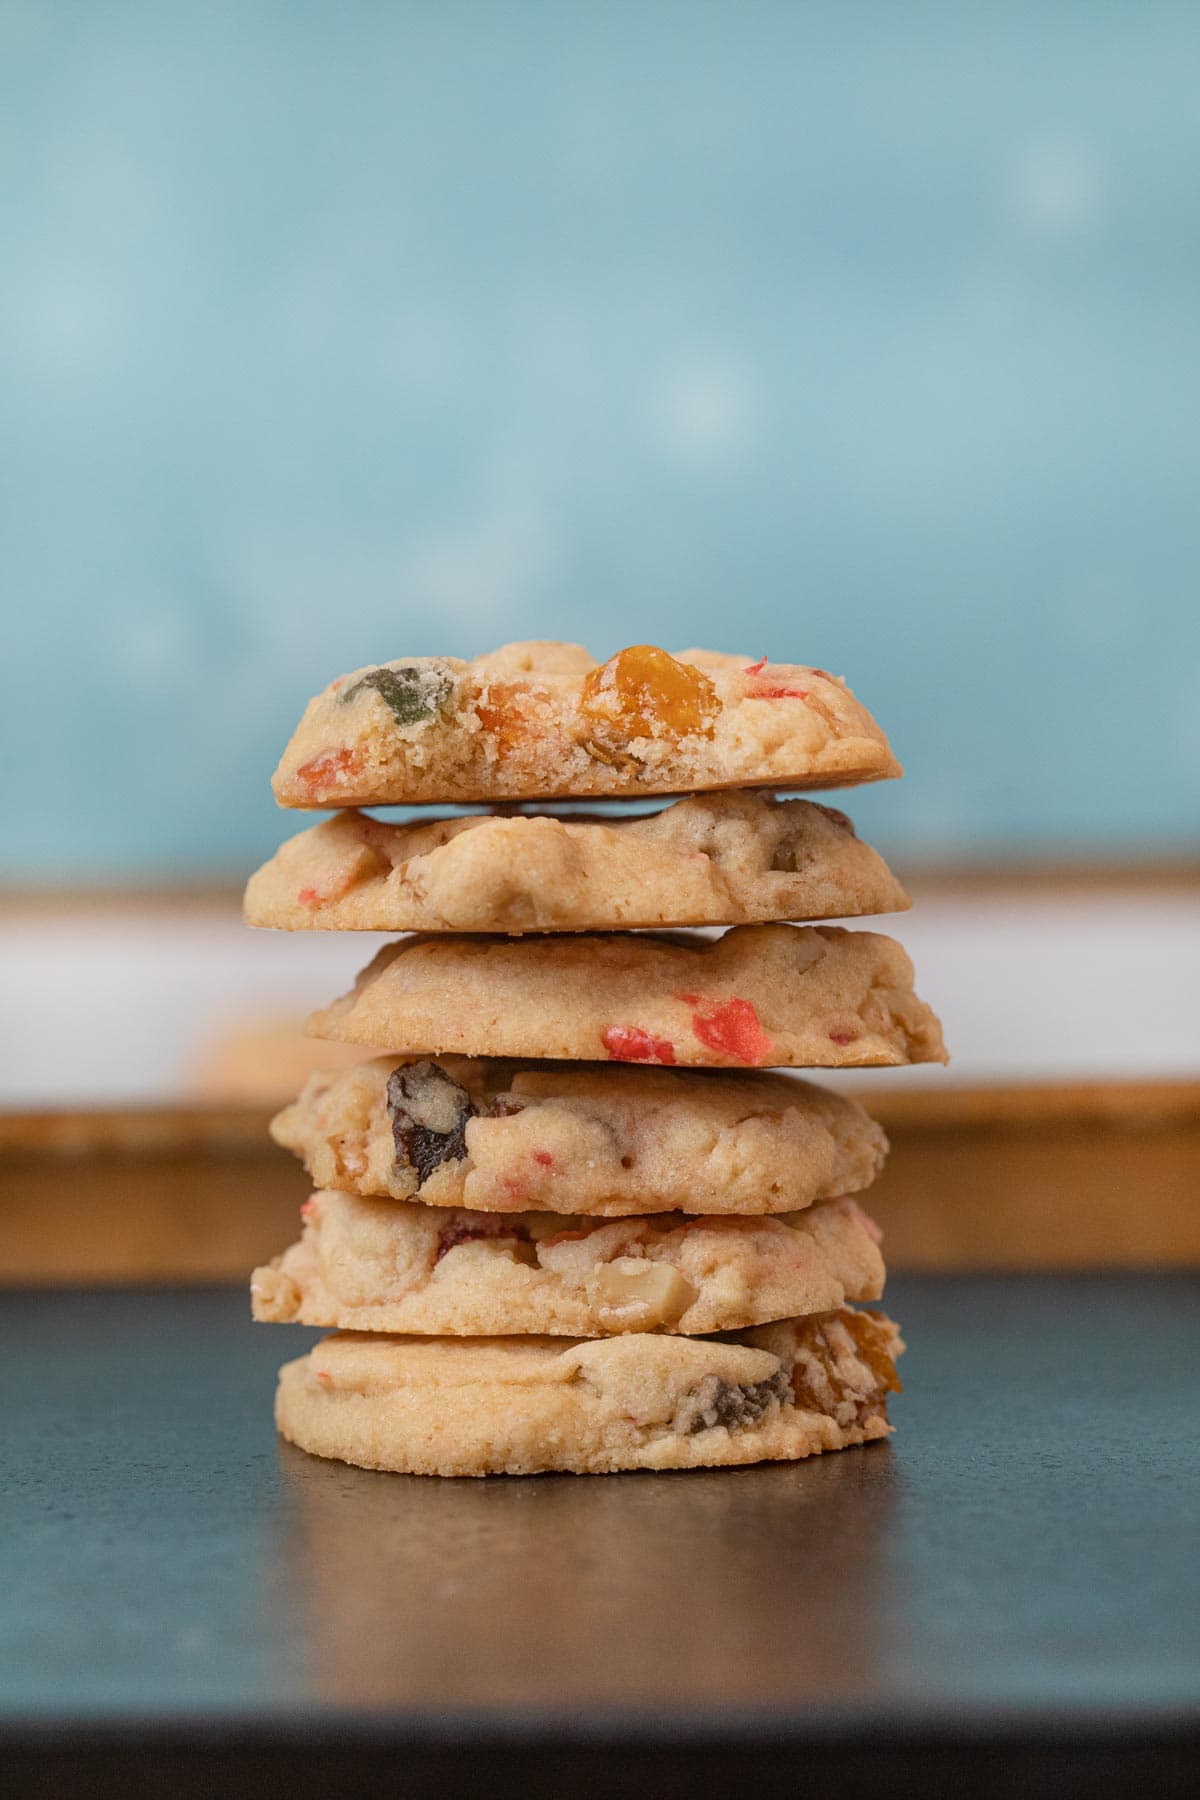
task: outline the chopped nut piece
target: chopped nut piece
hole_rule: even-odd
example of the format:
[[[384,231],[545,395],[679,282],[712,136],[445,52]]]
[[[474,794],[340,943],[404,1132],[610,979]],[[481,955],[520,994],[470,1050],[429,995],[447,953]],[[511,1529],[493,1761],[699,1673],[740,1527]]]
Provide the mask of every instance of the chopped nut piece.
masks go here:
[[[439,1165],[464,1159],[467,1154],[465,1138],[466,1123],[477,1114],[467,1090],[435,1062],[423,1061],[396,1067],[387,1081],[387,1102],[398,1161],[415,1169],[420,1187]]]
[[[621,1257],[600,1269],[596,1277],[596,1290],[603,1302],[614,1307],[637,1309],[637,1323],[642,1329],[651,1324],[675,1323],[697,1298],[696,1289],[670,1264],[633,1257]]]
[[[894,1366],[898,1337],[894,1326],[880,1313],[844,1308],[835,1313],[811,1320],[797,1345],[791,1387],[798,1406],[864,1419],[884,1406],[888,1393],[903,1391]],[[871,1380],[865,1386],[855,1363],[868,1370]]]

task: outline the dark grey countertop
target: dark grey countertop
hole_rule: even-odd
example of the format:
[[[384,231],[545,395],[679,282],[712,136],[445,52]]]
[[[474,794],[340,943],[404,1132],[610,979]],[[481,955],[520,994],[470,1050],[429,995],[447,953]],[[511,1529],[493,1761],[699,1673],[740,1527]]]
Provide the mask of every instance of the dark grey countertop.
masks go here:
[[[270,1415],[274,1368],[316,1334],[250,1325],[242,1293],[185,1290],[9,1293],[0,1297],[4,1480],[0,1517],[0,1749],[13,1792],[172,1792],[464,1794],[798,1792],[808,1776],[815,1791],[929,1793],[970,1783],[981,1793],[1200,1792],[1200,1281],[1192,1277],[896,1278],[887,1299],[909,1338],[893,1442],[798,1464],[709,1473],[448,1482],[372,1474],[313,1460],[274,1439]]]

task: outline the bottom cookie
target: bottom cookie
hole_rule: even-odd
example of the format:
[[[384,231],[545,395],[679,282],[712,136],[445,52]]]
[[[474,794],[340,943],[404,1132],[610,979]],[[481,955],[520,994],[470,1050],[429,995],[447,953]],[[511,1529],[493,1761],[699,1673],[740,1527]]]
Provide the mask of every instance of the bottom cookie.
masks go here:
[[[282,1436],[309,1452],[373,1469],[456,1476],[673,1469],[797,1459],[888,1435],[887,1395],[900,1389],[894,1364],[903,1347],[896,1325],[881,1313],[842,1308],[827,1313],[782,1321],[725,1337],[698,1339],[645,1333],[585,1342],[550,1338],[452,1339],[338,1333],[281,1370],[275,1418]]]

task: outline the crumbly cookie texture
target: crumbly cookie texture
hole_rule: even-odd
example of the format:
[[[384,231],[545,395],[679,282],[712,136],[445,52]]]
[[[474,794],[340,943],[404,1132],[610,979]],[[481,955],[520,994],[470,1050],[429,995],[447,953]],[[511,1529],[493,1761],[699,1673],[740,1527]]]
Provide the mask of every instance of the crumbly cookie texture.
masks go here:
[[[275,1422],[285,1438],[314,1454],[374,1469],[450,1476],[667,1469],[792,1460],[886,1436],[888,1393],[900,1390],[894,1363],[903,1347],[896,1325],[883,1314],[840,1309],[712,1340],[643,1333],[583,1342],[550,1338],[464,1339],[337,1335],[281,1370]]]
[[[309,1018],[307,1029],[315,1035],[408,1053],[641,1062],[673,1065],[831,1067],[876,1066],[947,1060],[938,1019],[913,991],[911,961],[898,943],[878,934],[836,928],[765,924],[733,927],[717,940],[679,935],[603,934],[520,938],[418,936],[384,947],[359,977],[352,992]]]
[[[491,1215],[326,1191],[305,1202],[302,1239],[251,1277],[252,1312],[256,1320],[373,1332],[482,1336],[522,1334],[592,1337],[658,1331],[692,1335],[741,1329],[767,1321],[832,1310],[847,1300],[879,1299],[885,1272],[876,1228],[852,1199],[829,1201],[785,1218],[702,1218],[665,1214],[609,1221],[532,1212]]]
[[[673,793],[733,786],[823,787],[848,785],[901,774],[882,731],[841,680],[819,669],[694,649],[674,657],[654,646],[629,646],[601,665],[579,645],[550,642],[513,643],[468,662],[446,656],[397,660],[341,676],[309,703],[273,778],[279,804],[298,808]]]
[[[489,932],[510,933],[725,924],[765,920],[841,918],[907,909],[909,899],[880,856],[857,837],[845,813],[805,800],[778,801],[749,792],[690,796],[649,817],[609,820],[534,816],[457,818],[390,824],[349,809],[290,839],[248,882],[244,913],[249,924],[287,929]]]
[[[340,1073],[313,1075],[297,1100],[271,1122],[275,1140],[301,1157],[318,1187],[490,1213],[543,1209],[572,1216],[619,1217],[671,1211],[754,1215],[789,1213],[824,1198],[863,1191],[880,1171],[888,1147],[882,1129],[854,1101],[793,1077],[625,1067],[614,1065],[531,1064],[446,1057],[434,1062],[377,1058]]]

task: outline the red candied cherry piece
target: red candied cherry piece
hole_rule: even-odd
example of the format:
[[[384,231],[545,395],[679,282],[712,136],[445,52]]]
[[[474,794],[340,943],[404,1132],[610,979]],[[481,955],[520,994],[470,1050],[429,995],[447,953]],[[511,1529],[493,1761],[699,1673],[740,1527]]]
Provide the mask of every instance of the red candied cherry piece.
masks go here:
[[[756,679],[749,697],[757,699],[775,699],[789,697],[808,699],[808,689],[787,686]]]
[[[787,697],[808,699],[808,689],[788,686],[772,680],[769,676],[764,676],[763,671],[769,666],[767,657],[763,657],[759,662],[747,667],[743,672],[750,682],[749,698],[760,699],[773,699]]]
[[[830,1041],[839,1046],[846,1046],[856,1041],[860,1033],[855,1029],[840,1028],[829,1031],[827,1035]]]
[[[678,999],[697,1008],[692,1017],[692,1028],[697,1039],[709,1049],[744,1064],[759,1064],[765,1062],[773,1048],[773,1042],[763,1030],[752,1002],[736,997],[726,1001],[713,1001],[696,994],[679,994]]]
[[[534,1150],[532,1153],[533,1161],[540,1165],[548,1168],[554,1166],[554,1157],[551,1152],[544,1150]]]
[[[668,1040],[655,1037],[641,1028],[614,1026],[606,1027],[601,1037],[611,1059],[629,1062],[649,1062],[674,1065],[676,1059],[674,1045]]]
[[[322,897],[317,889],[307,886],[299,890],[297,894],[297,903],[313,910],[322,904]]]
[[[362,772],[362,761],[360,753],[353,748],[342,747],[325,752],[298,768],[295,778],[307,787],[315,790],[327,785],[336,785]]]

